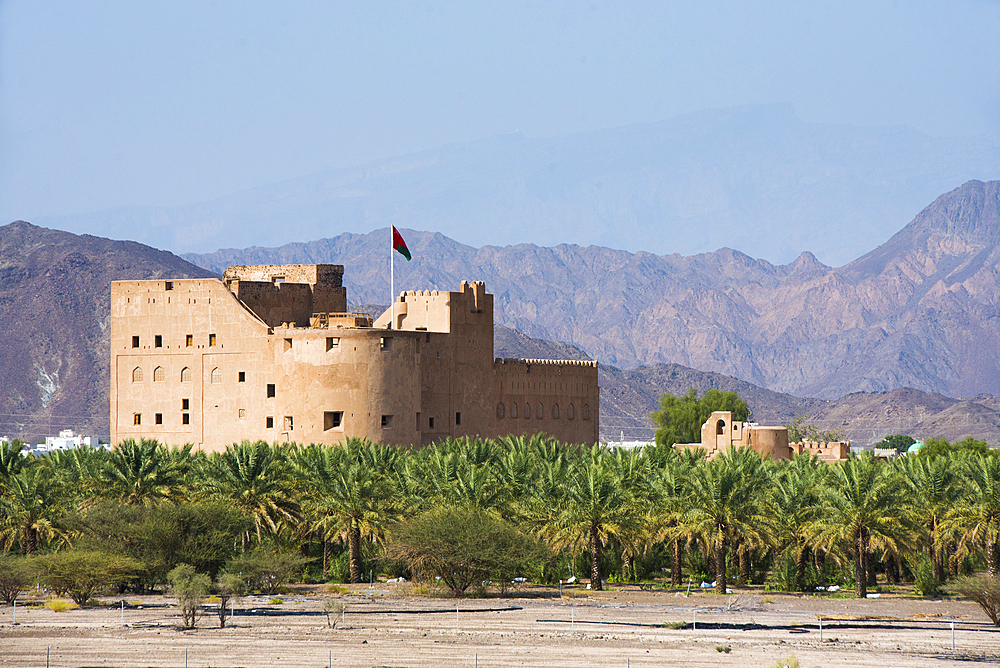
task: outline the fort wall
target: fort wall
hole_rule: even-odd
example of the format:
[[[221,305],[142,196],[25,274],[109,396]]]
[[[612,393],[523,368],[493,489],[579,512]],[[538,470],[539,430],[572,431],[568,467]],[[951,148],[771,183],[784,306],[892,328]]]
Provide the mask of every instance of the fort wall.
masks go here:
[[[346,312],[346,293],[340,284],[343,267],[313,271],[304,265],[229,268],[223,280],[115,281],[111,289],[111,442],[148,436],[169,444],[192,443],[205,450],[220,450],[243,439],[333,444],[352,436],[395,445],[418,445],[459,436],[496,437],[500,435],[544,432],[570,443],[594,443],[598,437],[599,394],[596,363],[493,359],[493,300],[482,282],[462,282],[459,291],[417,291],[403,293],[395,304],[396,326],[390,330],[390,310],[375,320]],[[344,299],[338,309],[315,311],[315,305],[332,306],[328,298]],[[327,296],[317,300],[318,286],[325,281]]]

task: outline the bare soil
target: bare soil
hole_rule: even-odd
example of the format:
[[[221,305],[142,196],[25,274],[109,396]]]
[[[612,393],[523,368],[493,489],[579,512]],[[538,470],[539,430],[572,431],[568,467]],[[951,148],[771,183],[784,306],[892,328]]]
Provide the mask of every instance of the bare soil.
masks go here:
[[[408,583],[358,587],[346,594],[330,594],[326,586],[301,587],[273,605],[270,596],[250,596],[236,603],[234,625],[219,629],[216,609],[209,603],[195,630],[182,630],[174,599],[163,596],[127,596],[123,614],[120,601],[105,597],[103,605],[56,613],[41,605],[44,599],[28,597],[17,604],[16,622],[10,605],[0,611],[0,666],[46,666],[75,666],[238,666],[271,668],[281,666],[619,666],[769,666],[793,654],[802,666],[936,666],[1000,665],[1000,633],[973,602],[916,598],[901,591],[865,601],[821,595],[766,594],[750,588],[728,596],[660,590],[646,591],[627,584],[602,593],[568,588],[561,599],[558,589],[528,586],[508,597],[455,599],[415,594]],[[332,596],[346,603],[346,611],[329,629],[322,601]]]

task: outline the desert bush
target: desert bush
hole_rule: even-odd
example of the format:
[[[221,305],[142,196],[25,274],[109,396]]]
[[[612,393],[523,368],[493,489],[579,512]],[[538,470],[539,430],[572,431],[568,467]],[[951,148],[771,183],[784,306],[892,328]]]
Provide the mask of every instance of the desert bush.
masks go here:
[[[386,552],[390,557],[405,560],[413,570],[429,576],[438,576],[459,597],[471,586],[487,581],[509,582],[520,574],[522,567],[530,561],[544,557],[546,549],[539,541],[518,531],[505,521],[479,509],[472,508],[442,507],[427,512],[397,526]]]
[[[984,574],[960,577],[952,584],[952,588],[962,595],[976,602],[995,625],[1000,627],[1000,577]]]
[[[213,584],[212,589],[216,594],[211,598],[217,598],[220,604],[218,612],[220,629],[225,627],[226,609],[229,602],[244,595],[246,586],[242,578],[237,575],[230,573],[223,573],[218,576]]]
[[[34,561],[35,568],[40,577],[51,589],[59,594],[68,594],[73,601],[79,605],[87,603],[98,589],[112,585],[133,576],[142,568],[142,564],[137,560],[127,556],[99,551],[72,549],[38,557]]]
[[[80,606],[77,603],[68,601],[61,599],[54,598],[46,600],[44,606],[54,612],[63,612],[76,609]]]
[[[0,553],[0,600],[11,605],[31,581],[31,568],[28,559],[13,555]]]
[[[210,588],[211,580],[207,575],[197,573],[193,566],[186,564],[180,564],[168,573],[167,578],[182,614],[185,628],[192,628],[196,625],[197,613]]]
[[[238,556],[226,565],[225,572],[239,576],[244,582],[248,590],[257,590],[269,594],[277,593],[281,585],[292,580],[295,574],[301,572],[303,566],[313,560],[293,552],[262,546],[248,553]]]
[[[335,628],[337,623],[337,618],[346,608],[346,604],[342,601],[332,598],[326,598],[323,602],[323,609],[326,615],[328,628]]]
[[[779,659],[771,668],[799,668],[799,661],[796,656],[793,654],[783,659]]]

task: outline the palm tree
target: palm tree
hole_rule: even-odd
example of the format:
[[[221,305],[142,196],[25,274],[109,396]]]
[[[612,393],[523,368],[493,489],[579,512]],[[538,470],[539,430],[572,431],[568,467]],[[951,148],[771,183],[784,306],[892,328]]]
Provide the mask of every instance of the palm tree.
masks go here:
[[[597,446],[583,451],[583,456],[574,463],[565,491],[560,500],[559,511],[549,524],[548,531],[557,544],[567,546],[576,545],[581,539],[588,542],[591,560],[591,589],[603,590],[600,558],[603,546],[613,537],[620,538],[632,534],[640,522],[635,512],[635,498],[615,467],[607,450]]]
[[[912,543],[918,527],[906,504],[906,487],[895,473],[895,469],[880,462],[869,452],[865,452],[833,466],[830,484],[821,488],[819,516],[810,524],[809,533],[812,539],[823,548],[854,555],[855,597],[866,598],[869,570],[869,552],[878,547],[898,555],[900,548]]]
[[[45,467],[35,465],[23,468],[15,474],[8,477],[4,494],[0,499],[0,543],[7,550],[18,542],[27,555],[33,555],[38,549],[41,541],[55,538],[68,539],[68,534],[60,524],[69,511],[65,489],[59,480]]]
[[[239,444],[228,446],[225,452],[211,454],[204,461],[201,468],[202,490],[206,496],[240,510],[254,519],[257,541],[261,543],[264,532],[276,537],[283,526],[300,521],[300,509],[295,497],[285,450],[279,446],[271,446],[263,441],[252,442],[244,441]],[[248,551],[250,543],[250,533],[246,532],[243,538],[243,550]]]
[[[962,496],[961,481],[959,473],[960,465],[953,455],[932,457],[905,457],[896,460],[904,479],[911,488],[915,503],[913,509],[923,524],[934,579],[941,583],[945,578],[946,539],[942,529],[942,522],[950,510],[956,506]]]
[[[982,548],[985,554],[988,574],[995,577],[1000,575],[1000,457],[979,454],[965,457],[963,464],[965,495],[949,514],[941,530],[960,536],[959,547],[960,552],[968,552],[973,546]]]
[[[716,594],[726,594],[726,562],[730,546],[736,541],[742,541],[750,545],[763,544],[773,518],[767,496],[768,477],[761,456],[749,448],[737,449],[730,447],[726,453],[692,471],[688,501],[689,507],[682,520],[683,530],[700,536],[714,560],[716,573]]]
[[[817,457],[804,453],[785,463],[780,463],[773,480],[772,497],[774,508],[773,538],[779,551],[783,555],[791,551],[794,559],[796,568],[795,589],[803,592],[805,585],[805,572],[810,550],[809,529],[811,523],[817,519],[819,508],[819,490],[822,480]]]
[[[126,504],[154,505],[162,501],[178,498],[184,485],[184,473],[183,462],[189,460],[192,446],[188,445],[181,449],[178,455],[172,456],[166,447],[151,439],[142,438],[137,442],[133,439],[127,439],[121,442],[106,459],[98,474],[99,483],[99,495],[104,498]]]
[[[295,468],[301,476],[306,489],[304,496],[306,510],[314,528],[322,533],[325,541],[337,534],[347,538],[351,583],[362,582],[361,540],[364,534],[378,541],[383,540],[386,525],[399,517],[402,506],[402,494],[395,477],[399,456],[398,450],[359,439],[348,439],[346,446],[333,448],[314,446],[299,451],[294,457]]]

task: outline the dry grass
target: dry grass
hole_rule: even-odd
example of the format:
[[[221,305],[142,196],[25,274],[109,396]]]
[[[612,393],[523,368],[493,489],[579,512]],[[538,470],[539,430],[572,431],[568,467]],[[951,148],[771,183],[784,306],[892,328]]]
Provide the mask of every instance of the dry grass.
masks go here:
[[[44,606],[54,612],[64,612],[76,609],[79,607],[76,603],[62,599],[47,599]]]

